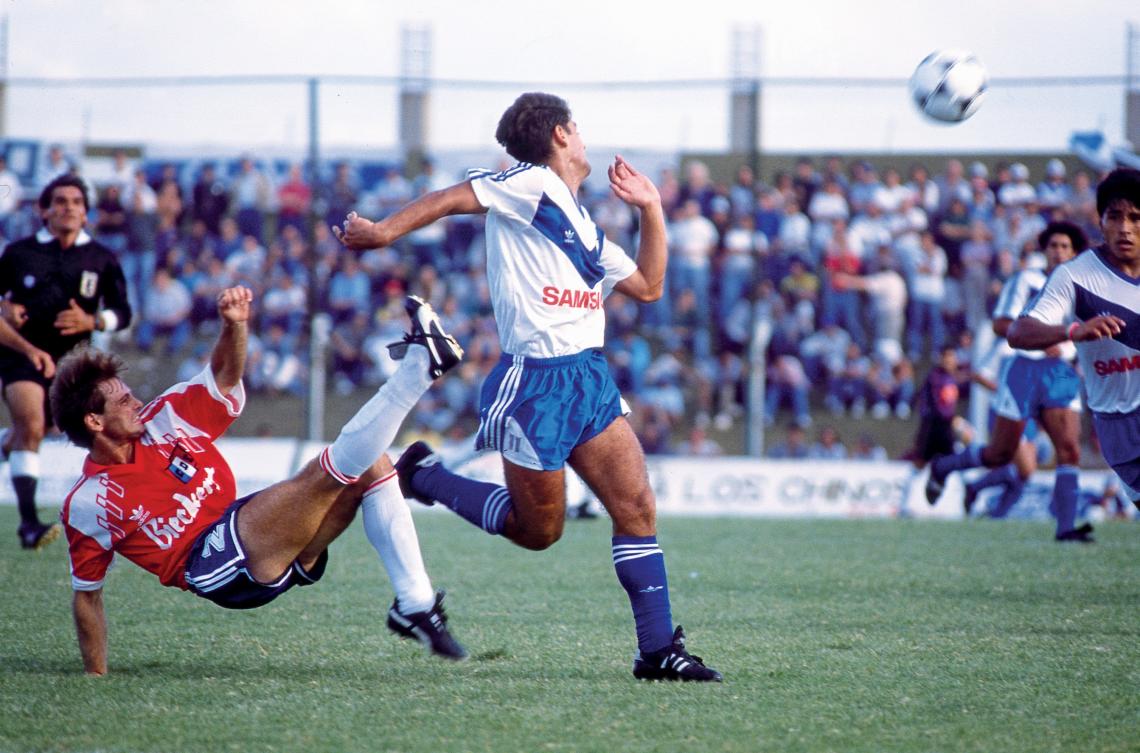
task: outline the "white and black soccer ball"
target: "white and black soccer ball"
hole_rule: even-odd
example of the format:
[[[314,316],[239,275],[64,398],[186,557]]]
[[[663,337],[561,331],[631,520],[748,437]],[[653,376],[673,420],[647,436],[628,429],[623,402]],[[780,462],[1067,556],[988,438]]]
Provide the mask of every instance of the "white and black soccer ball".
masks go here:
[[[928,117],[941,122],[956,123],[969,118],[981,105],[987,88],[988,78],[985,68],[975,55],[967,51],[955,50],[939,50],[932,53],[922,60],[910,78],[909,87],[912,98],[919,110]]]

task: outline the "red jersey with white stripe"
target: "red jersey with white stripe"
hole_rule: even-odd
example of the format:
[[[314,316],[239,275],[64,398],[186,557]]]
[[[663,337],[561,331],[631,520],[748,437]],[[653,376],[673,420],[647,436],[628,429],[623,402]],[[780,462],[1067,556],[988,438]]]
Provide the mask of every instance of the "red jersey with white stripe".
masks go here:
[[[222,515],[236,497],[236,485],[231,469],[213,443],[230,425],[244,407],[245,395],[241,385],[225,396],[221,394],[209,366],[192,380],[175,385],[142,409],[141,417],[146,432],[134,444],[133,462],[104,466],[85,460],[82,476],[66,498],[61,514],[68,541],[73,589],[78,590],[99,590],[116,552],[158,577],[164,585],[186,589],[183,571],[190,547],[201,532]]]

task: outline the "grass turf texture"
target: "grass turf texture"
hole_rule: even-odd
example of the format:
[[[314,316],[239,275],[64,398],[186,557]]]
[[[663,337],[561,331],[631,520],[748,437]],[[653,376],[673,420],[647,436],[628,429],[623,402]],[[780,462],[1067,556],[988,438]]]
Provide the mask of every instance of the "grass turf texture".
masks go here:
[[[444,663],[383,629],[390,588],[358,525],[336,544],[325,580],[252,612],[229,612],[168,588],[125,561],[111,572],[105,594],[110,628],[110,675],[100,679],[82,676],[69,611],[70,589],[64,547],[58,542],[39,554],[18,550],[15,509],[0,508],[0,562],[0,750],[5,751],[670,751],[1136,751],[1140,723],[1140,531],[1131,523],[1105,523],[1095,547],[1054,544],[1048,524],[1008,522],[661,520],[660,533],[670,572],[675,618],[687,627],[691,649],[725,674],[724,685],[637,683],[629,673],[634,641],[628,603],[611,569],[607,521],[569,521],[564,539],[546,553],[525,552],[478,532],[448,514],[418,514],[417,522],[434,582],[449,589],[450,625],[473,654],[465,664]]]

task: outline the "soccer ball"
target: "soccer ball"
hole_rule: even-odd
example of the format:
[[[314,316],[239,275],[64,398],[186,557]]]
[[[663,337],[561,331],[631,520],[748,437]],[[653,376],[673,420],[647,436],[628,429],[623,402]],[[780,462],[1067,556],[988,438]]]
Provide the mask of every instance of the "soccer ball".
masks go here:
[[[932,53],[920,62],[909,81],[910,93],[918,109],[930,118],[938,121],[952,123],[963,121],[972,115],[981,105],[987,86],[987,74],[983,65],[972,53],[958,50],[939,50]]]

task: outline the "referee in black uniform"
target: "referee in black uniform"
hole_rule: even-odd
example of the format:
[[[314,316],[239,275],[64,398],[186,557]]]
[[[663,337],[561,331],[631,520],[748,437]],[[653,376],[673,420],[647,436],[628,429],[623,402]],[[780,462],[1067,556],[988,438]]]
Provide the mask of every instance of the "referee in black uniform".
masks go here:
[[[43,524],[37,516],[35,496],[40,470],[38,450],[52,418],[46,398],[57,360],[76,345],[88,341],[93,330],[114,331],[128,326],[131,316],[124,275],[113,252],[92,239],[84,229],[88,210],[86,185],[79,177],[64,174],[47,184],[38,200],[44,227],[33,236],[9,244],[0,257],[0,384],[14,424],[2,441],[2,449],[7,458],[20,512],[19,538],[24,549],[39,549],[60,535],[59,524]]]

